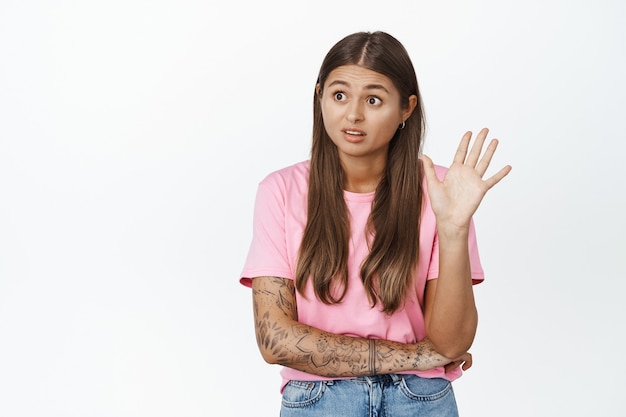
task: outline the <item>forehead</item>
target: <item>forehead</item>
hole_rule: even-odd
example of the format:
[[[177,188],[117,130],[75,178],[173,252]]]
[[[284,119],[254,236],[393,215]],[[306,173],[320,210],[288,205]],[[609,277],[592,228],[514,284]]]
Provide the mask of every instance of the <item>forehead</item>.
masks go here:
[[[395,91],[395,86],[389,77],[377,72],[357,65],[344,65],[336,68],[330,72],[325,82],[325,87],[329,87],[335,84],[343,85],[351,88],[368,89],[378,86],[383,87],[390,92]]]

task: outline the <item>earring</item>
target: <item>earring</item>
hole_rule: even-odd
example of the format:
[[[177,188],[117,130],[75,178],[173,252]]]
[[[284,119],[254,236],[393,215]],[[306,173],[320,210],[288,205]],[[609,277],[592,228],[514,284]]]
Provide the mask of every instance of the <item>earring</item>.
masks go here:
[[[406,125],[405,121],[403,121],[399,126],[398,130],[399,129],[400,130],[404,129]]]

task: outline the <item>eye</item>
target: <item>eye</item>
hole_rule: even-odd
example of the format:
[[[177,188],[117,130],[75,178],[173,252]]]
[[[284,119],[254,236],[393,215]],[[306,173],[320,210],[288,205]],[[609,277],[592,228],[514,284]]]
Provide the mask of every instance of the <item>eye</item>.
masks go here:
[[[334,99],[337,101],[343,101],[346,99],[346,95],[341,91],[338,91],[334,93]]]
[[[367,103],[371,105],[377,106],[381,104],[382,102],[383,101],[379,98],[374,96],[371,96],[367,98]]]

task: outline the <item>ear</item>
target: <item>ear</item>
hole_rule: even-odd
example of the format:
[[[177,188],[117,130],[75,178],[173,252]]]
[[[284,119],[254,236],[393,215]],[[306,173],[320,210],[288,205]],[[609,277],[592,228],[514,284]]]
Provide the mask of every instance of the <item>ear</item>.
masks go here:
[[[321,96],[322,92],[320,83],[317,83],[315,88],[316,92],[316,95],[319,97],[317,98],[321,98]]]
[[[408,99],[408,105],[402,112],[402,121],[406,121],[411,115],[412,113],[415,109],[417,105],[418,100],[416,95],[410,95]]]

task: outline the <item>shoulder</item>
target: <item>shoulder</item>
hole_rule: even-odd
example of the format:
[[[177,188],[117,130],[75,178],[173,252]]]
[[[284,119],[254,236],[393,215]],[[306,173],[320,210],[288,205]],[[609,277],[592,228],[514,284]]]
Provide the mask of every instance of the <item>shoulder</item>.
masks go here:
[[[270,173],[260,182],[260,186],[265,187],[274,188],[282,190],[302,189],[307,189],[309,176],[309,161],[305,160],[294,164],[274,171]]]
[[[294,164],[274,171],[268,174],[260,183],[285,182],[289,182],[300,181],[304,180],[308,181],[309,170],[310,162],[306,160]]]

